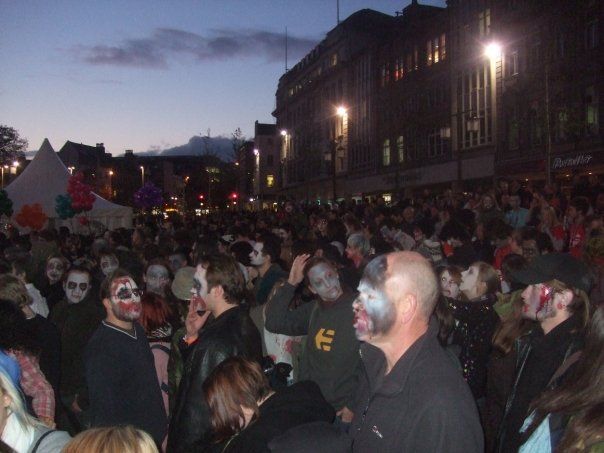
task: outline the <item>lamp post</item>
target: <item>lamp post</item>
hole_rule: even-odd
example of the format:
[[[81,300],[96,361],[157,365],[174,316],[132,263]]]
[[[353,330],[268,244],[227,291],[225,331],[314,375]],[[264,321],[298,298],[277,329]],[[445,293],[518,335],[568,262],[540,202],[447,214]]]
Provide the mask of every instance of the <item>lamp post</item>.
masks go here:
[[[4,186],[4,176],[5,170],[9,169],[8,165],[3,165],[1,168],[2,179],[1,182],[1,187],[3,190]]]
[[[338,152],[343,150],[344,132],[344,123],[347,116],[347,108],[343,106],[338,106],[336,110],[336,114],[340,119],[339,130],[337,136],[332,145],[332,185],[333,203],[335,204],[337,201],[337,167],[336,160]]]
[[[113,195],[112,184],[112,178],[114,174],[113,170],[109,170],[108,174],[109,176],[109,194],[110,194],[109,198],[112,199]]]
[[[145,183],[145,171],[144,166],[140,165],[142,166],[139,167],[141,171],[141,175],[142,185],[143,187]]]
[[[75,167],[73,166],[69,166],[68,168],[70,175],[73,175],[73,173],[75,169]]]
[[[485,55],[488,59],[488,62],[490,66],[490,77],[491,93],[488,93],[491,97],[492,133],[492,137],[494,148],[494,159],[499,159],[498,152],[499,137],[498,118],[497,87],[497,63],[501,60],[502,52],[502,45],[496,42],[491,42],[485,46]]]

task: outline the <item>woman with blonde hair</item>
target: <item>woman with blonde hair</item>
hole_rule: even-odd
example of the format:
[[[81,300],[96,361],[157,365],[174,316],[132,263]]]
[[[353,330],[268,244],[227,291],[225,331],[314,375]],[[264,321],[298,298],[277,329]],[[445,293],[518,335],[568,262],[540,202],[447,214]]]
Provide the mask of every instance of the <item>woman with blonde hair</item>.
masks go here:
[[[150,435],[145,432],[130,425],[124,426],[116,426],[90,429],[82,432],[73,438],[63,449],[61,453],[158,453],[159,451]]]

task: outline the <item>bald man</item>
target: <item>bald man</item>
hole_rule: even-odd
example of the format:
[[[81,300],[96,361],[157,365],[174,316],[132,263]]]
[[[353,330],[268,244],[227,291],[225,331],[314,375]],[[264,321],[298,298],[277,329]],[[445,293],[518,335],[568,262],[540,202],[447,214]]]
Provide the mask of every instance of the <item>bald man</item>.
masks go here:
[[[358,398],[350,433],[353,438],[353,451],[407,452],[457,452],[470,453],[483,451],[483,436],[476,407],[470,391],[460,372],[437,341],[438,323],[431,319],[439,290],[436,276],[429,262],[416,252],[397,252],[375,258],[367,265],[358,288],[360,294],[353,304],[355,315],[354,325],[357,338],[364,342],[361,353],[366,372],[359,385]]]

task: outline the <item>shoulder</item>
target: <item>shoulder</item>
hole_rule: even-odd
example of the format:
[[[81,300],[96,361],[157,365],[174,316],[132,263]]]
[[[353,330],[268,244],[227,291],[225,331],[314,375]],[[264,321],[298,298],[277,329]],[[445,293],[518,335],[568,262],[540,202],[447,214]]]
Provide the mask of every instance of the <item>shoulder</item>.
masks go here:
[[[41,453],[52,453],[62,451],[62,449],[71,439],[68,433],[64,431],[52,430],[39,425],[34,431],[34,438],[28,453],[32,452]]]

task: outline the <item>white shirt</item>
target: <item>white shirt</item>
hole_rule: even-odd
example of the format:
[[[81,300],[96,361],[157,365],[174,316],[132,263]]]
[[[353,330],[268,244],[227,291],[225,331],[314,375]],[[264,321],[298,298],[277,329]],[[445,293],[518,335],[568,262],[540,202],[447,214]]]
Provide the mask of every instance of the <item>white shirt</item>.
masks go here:
[[[43,297],[37,288],[31,283],[27,283],[26,288],[32,300],[30,307],[35,313],[40,315],[46,318],[49,313],[49,309],[45,297]]]

